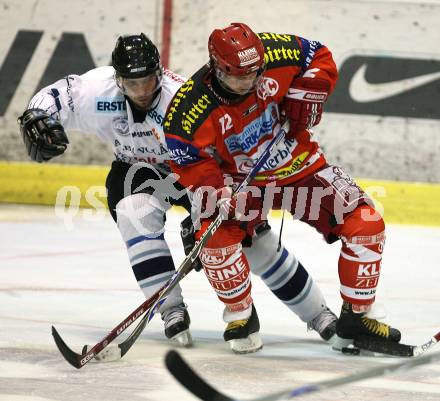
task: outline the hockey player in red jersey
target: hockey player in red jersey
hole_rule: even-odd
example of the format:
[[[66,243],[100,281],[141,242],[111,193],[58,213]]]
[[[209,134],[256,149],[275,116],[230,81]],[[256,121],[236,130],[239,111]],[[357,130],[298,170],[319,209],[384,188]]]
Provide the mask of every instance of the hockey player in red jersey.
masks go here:
[[[182,86],[171,101],[164,125],[173,171],[180,176],[180,183],[193,191],[195,205],[201,218],[200,237],[213,218],[212,212],[217,213],[222,209],[228,217],[202,251],[201,260],[210,283],[225,306],[225,320],[228,324],[224,336],[227,341],[244,338],[251,339],[258,332],[257,317],[253,306],[249,265],[242,242],[253,234],[260,221],[266,219],[267,209],[285,209],[320,232],[328,243],[342,241],[338,268],[343,305],[337,325],[338,342],[335,347],[341,349],[360,337],[367,337],[379,342],[400,342],[400,331],[367,316],[374,299],[379,278],[385,237],[383,221],[368,197],[341,168],[328,163],[317,142],[313,140],[312,128],[320,122],[324,103],[334,88],[338,77],[336,66],[326,45],[290,34],[254,33],[246,24],[234,23],[223,29],[216,29],[211,33],[208,45],[210,60]],[[248,191],[230,200],[231,187],[247,173],[285,120],[291,125],[285,138],[260,170]],[[279,264],[264,266],[257,273],[265,279],[278,275]]]
[[[80,76],[70,75],[44,88],[32,97],[28,107],[19,119],[21,133],[28,153],[33,160],[40,162],[49,160],[63,153],[67,148],[70,130],[92,132],[113,145],[115,158],[106,180],[108,207],[126,245],[130,264],[136,279],[146,298],[150,297],[169,280],[175,270],[170,248],[164,235],[166,211],[173,205],[179,205],[190,211],[191,205],[186,190],[174,180],[168,163],[169,157],[162,125],[168,105],[184,79],[171,71],[162,68],[158,50],[149,38],[141,34],[120,36],[117,41],[112,56],[112,66],[99,67]],[[282,247],[281,255],[277,255],[276,235],[267,224],[261,224],[251,247],[246,249],[247,257],[253,269],[259,271],[263,265],[282,263],[277,272],[289,278],[297,271],[301,279],[289,284],[289,291],[284,290],[284,284],[276,275],[263,279],[276,296],[288,305],[290,309],[326,342],[334,336],[336,317],[327,307],[325,300],[319,288],[293,254]],[[190,319],[179,285],[168,296],[166,302],[159,308],[164,324],[166,337],[185,346],[193,344],[189,329]],[[182,221],[182,236],[185,250],[193,246],[191,219]],[[250,352],[259,348],[258,344],[242,344],[235,352]]]

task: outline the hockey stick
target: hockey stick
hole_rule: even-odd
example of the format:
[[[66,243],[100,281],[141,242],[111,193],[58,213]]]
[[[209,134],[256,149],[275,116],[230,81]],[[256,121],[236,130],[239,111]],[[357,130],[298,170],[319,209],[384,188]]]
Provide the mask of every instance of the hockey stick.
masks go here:
[[[100,341],[91,348],[84,346],[82,354],[74,352],[64,341],[53,325],[52,327],[52,334],[59,350],[65,359],[73,366],[78,369],[82,367],[104,350],[108,345],[136,320],[143,314],[146,313],[133,331],[124,341],[117,345],[108,349],[109,359],[115,360],[120,358],[125,355],[140,335],[147,324],[151,320],[158,308],[165,300],[168,295],[180,281],[187,274],[191,271],[193,263],[199,255],[206,242],[212,237],[222,222],[222,216],[219,214],[210,225],[191,251],[186,257],[179,268],[165,285],[158,290],[153,296],[146,300],[127,317],[113,329]],[[242,190],[249,184],[270,156],[276,146],[284,139],[286,131],[290,128],[287,121],[272,139],[241,184],[234,190],[233,195]],[[104,355],[101,359],[106,359]]]
[[[114,328],[99,342],[83,354],[78,354],[68,347],[54,326],[52,326],[52,333],[55,342],[59,350],[65,359],[74,367],[79,369],[91,360],[96,355],[100,352],[136,320],[144,313],[151,308],[151,307],[157,299],[160,293],[160,289],[150,298],[146,300],[132,312],[120,323]]]
[[[440,360],[440,351],[402,362],[388,365],[375,367],[364,371],[339,378],[322,381],[314,384],[308,384],[291,389],[284,390],[259,397],[248,399],[246,401],[275,401],[283,399],[289,399],[356,382],[385,375],[398,370],[402,371],[411,369],[418,366]],[[190,367],[177,351],[172,350],[167,352],[165,359],[166,366],[169,371],[180,384],[197,397],[204,401],[240,401],[239,399],[230,397],[218,391],[207,382]]]

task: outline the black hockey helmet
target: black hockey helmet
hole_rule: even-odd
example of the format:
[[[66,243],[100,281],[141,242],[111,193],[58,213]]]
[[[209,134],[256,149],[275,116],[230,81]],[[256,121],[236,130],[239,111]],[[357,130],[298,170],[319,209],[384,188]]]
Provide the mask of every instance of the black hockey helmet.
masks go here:
[[[139,35],[132,35],[120,36],[117,40],[115,47],[112,53],[112,65],[116,72],[117,76],[130,79],[141,78],[154,73],[158,73],[161,69],[160,56],[158,50],[151,40],[143,33]]]

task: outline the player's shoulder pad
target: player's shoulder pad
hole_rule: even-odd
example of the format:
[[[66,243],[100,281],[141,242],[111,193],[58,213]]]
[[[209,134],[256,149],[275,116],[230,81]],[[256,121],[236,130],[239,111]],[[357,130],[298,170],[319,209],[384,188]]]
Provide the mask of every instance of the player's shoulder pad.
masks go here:
[[[203,82],[203,80],[208,70],[206,66],[204,66],[185,82],[181,86],[172,99],[168,107],[168,110],[163,124],[165,132],[180,136],[186,139],[192,140],[195,132],[209,116],[214,109],[218,106],[218,104],[212,93]]]
[[[263,43],[265,51],[265,58],[266,68],[269,69],[287,66],[293,66],[304,67],[305,61],[305,56],[300,45],[300,44],[295,35],[274,33],[270,32],[257,33],[257,35]]]

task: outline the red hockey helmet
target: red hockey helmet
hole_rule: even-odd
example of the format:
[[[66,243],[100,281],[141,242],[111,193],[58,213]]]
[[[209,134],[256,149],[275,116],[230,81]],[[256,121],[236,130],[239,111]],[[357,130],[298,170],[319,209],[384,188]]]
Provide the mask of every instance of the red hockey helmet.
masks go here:
[[[211,34],[209,38],[208,45],[209,54],[212,65],[217,68],[230,75],[236,76],[245,75],[255,72],[261,72],[264,67],[264,48],[262,42],[254,32],[245,23],[233,23],[229,26],[222,29],[215,29]]]

